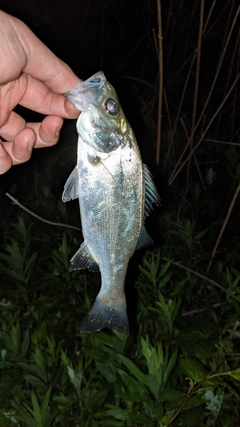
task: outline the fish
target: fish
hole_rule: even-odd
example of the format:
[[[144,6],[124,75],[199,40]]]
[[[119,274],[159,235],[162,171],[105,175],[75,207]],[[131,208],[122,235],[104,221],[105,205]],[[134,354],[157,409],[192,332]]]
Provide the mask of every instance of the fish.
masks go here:
[[[87,268],[91,271],[99,271],[101,275],[101,288],[91,309],[81,323],[80,331],[88,333],[98,331],[105,328],[127,335],[129,334],[129,325],[124,287],[126,274],[129,261],[135,250],[154,243],[145,228],[144,223],[152,208],[152,203],[159,204],[160,198],[148,168],[143,163],[134,133],[121,107],[116,91],[106,78],[101,70],[85,81],[81,81],[72,89],[65,94],[66,98],[81,112],[77,121],[76,127],[78,135],[77,164],[67,180],[64,189],[62,197],[63,202],[79,199],[81,222],[84,241],[70,261],[70,271]]]

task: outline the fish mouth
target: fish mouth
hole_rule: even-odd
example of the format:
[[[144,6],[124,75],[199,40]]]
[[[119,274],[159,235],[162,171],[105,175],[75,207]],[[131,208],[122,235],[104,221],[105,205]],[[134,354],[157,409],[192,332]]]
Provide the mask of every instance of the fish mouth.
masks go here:
[[[99,71],[99,72],[95,74],[88,79],[83,82],[83,86],[87,88],[88,89],[92,87],[94,87],[98,85],[102,85],[106,80],[106,78],[103,72],[101,71]]]
[[[103,85],[106,80],[106,78],[103,72],[99,70],[99,72],[92,76],[88,79],[84,81],[80,81],[77,85],[65,94],[66,99],[75,105],[74,106],[81,111],[87,111],[89,108],[89,104],[95,104],[98,98],[99,92]]]

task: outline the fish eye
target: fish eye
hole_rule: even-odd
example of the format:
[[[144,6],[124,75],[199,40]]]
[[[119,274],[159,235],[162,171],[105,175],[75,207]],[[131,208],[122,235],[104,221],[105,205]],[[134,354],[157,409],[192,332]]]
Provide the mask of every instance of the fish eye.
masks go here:
[[[107,113],[112,116],[114,116],[118,114],[119,108],[117,103],[114,99],[110,98],[109,98],[105,101],[104,106],[105,108]]]

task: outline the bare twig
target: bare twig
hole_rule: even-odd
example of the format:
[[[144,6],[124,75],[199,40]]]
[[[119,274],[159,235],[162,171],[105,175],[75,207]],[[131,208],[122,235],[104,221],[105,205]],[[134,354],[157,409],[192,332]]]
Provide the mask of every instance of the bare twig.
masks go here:
[[[131,80],[139,82],[147,86],[153,90],[155,90],[155,88],[150,84],[146,81],[145,80],[134,77],[127,75],[122,75],[121,77]]]
[[[156,160],[156,161],[157,166],[160,162],[160,158],[161,138],[162,114],[163,91],[163,39],[162,26],[161,5],[161,0],[157,0],[157,6],[158,28],[158,52],[159,74],[159,86],[158,107],[158,128],[157,139]]]
[[[210,142],[222,144],[229,145],[237,146],[240,147],[240,143],[236,143],[228,141],[223,141],[212,139],[204,139],[203,142]]]
[[[171,137],[164,165],[164,169],[166,167],[167,161],[170,154],[171,153],[174,140],[174,137],[176,130],[180,114],[186,91],[188,85],[192,70],[196,55],[196,52],[195,52],[192,59],[189,69],[187,77],[186,77],[179,104],[177,113],[173,127],[172,129],[171,127]]]
[[[235,192],[229,207],[226,217],[224,221],[221,229],[219,233],[218,237],[211,255],[211,259],[210,260],[207,269],[207,273],[209,272],[218,247],[225,229],[227,225],[232,211],[240,191],[240,184],[239,184]]]
[[[11,195],[9,193],[5,193],[7,197],[11,199],[15,204],[28,213],[32,216],[36,218],[41,221],[50,225],[61,227],[68,228],[76,230],[81,231],[81,229],[77,227],[73,226],[67,224],[54,222],[47,220],[33,212],[24,206],[16,199]]]
[[[212,4],[207,18],[205,24],[203,31],[203,33],[205,33],[208,26],[209,21],[216,3],[216,0],[214,0]]]
[[[193,153],[202,141],[203,137],[200,140],[189,155],[182,164],[183,165],[179,166],[194,134],[200,123],[204,115],[206,109],[209,104],[215,85],[219,75],[228,45],[240,11],[240,6],[236,13],[229,32],[226,42],[222,51],[216,71],[214,77],[209,93],[201,112],[196,124],[195,125],[187,142],[175,166],[169,179],[169,186],[172,184]],[[229,94],[231,93],[235,86],[240,76],[238,75],[233,84],[225,96],[217,109],[215,114],[212,117],[208,125],[202,134],[205,136],[211,124],[218,114],[228,98]]]
[[[215,281],[202,274],[195,271],[187,267],[182,265],[181,263],[175,262],[173,260],[172,264],[175,265],[180,268],[185,270],[194,275],[208,282],[222,290],[224,292],[231,296],[235,299],[240,302],[240,298],[237,297],[233,292],[226,289],[221,285]],[[162,257],[163,260],[168,261],[169,261],[169,259],[165,257]]]
[[[204,190],[206,193],[206,187],[204,183],[204,182],[199,165],[196,157],[195,153],[193,153],[193,157],[198,174]],[[182,125],[187,139],[188,139],[189,136],[187,130],[186,126],[182,118],[180,118],[180,121]],[[186,187],[186,192],[187,190],[187,185]]]
[[[193,106],[192,118],[191,129],[191,136],[189,139],[189,145],[190,153],[192,152],[193,146],[193,141],[194,131],[196,123],[196,117],[199,87],[200,66],[201,58],[202,43],[203,35],[203,28],[204,6],[204,0],[201,0],[200,13],[199,31],[198,35],[197,58],[196,64],[195,83],[194,93]],[[186,193],[188,190],[189,182],[191,166],[192,158],[190,155],[187,167],[186,186]],[[195,159],[195,164],[196,162],[196,157]]]
[[[171,131],[171,137],[166,158],[164,165],[165,169],[166,165],[170,152],[171,152],[175,134],[180,114],[181,114],[182,105],[185,98],[185,95],[186,91],[190,78],[195,60],[198,53],[198,49],[196,48],[193,54],[183,63],[181,67],[179,67],[178,72],[180,72],[186,65],[190,60],[191,56],[192,56],[191,62],[189,68],[188,73],[186,77],[179,104],[177,114],[176,116],[174,125]],[[210,19],[211,14],[216,1],[217,0],[214,0],[213,4],[211,8],[205,25],[203,31],[202,29],[203,36],[207,29],[207,25]],[[187,144],[185,148],[186,149],[188,148],[189,142],[190,141],[188,138]],[[182,157],[178,161],[177,165],[179,164],[182,158]],[[181,154],[184,155],[185,151]],[[194,129],[194,133],[195,131],[197,129]]]
[[[208,308],[203,308],[205,309],[198,309],[192,310],[188,312],[181,313],[181,316],[184,317],[189,316],[203,312],[208,310]],[[222,304],[221,303],[217,303],[211,306],[214,308],[221,307]]]
[[[217,116],[219,112],[220,111],[227,100],[229,96],[235,87],[240,77],[240,73],[236,78],[226,95],[223,100],[220,104],[216,111],[213,115],[205,129],[201,137],[198,142],[194,147],[192,151],[186,158],[182,164],[183,165],[179,166],[179,164],[188,147],[189,143],[189,140],[187,143],[171,175],[168,182],[169,186],[172,184],[187,162],[190,156],[192,156],[203,140],[208,130]],[[196,126],[198,126],[199,122],[198,122]],[[179,167],[177,170],[178,165]]]

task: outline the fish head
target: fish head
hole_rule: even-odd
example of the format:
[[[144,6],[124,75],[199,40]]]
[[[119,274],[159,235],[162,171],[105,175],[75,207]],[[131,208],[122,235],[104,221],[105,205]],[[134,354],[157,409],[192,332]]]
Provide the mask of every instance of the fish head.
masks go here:
[[[77,130],[83,141],[90,145],[98,151],[107,153],[112,151],[124,144],[125,139],[124,137],[128,127],[128,123],[121,107],[115,90],[112,85],[108,82],[103,72],[100,71],[85,81],[78,83],[78,85],[65,94],[66,98],[76,106],[82,113],[79,117],[77,124]]]

